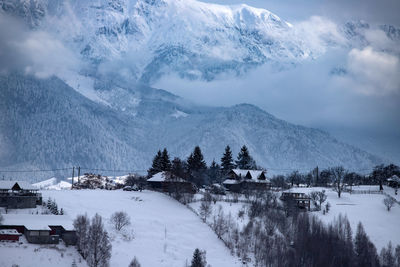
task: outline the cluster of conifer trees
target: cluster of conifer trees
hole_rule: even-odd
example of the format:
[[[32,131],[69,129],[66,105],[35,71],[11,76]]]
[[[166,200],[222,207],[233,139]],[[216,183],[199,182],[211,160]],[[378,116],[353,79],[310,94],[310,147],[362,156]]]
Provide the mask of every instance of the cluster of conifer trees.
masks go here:
[[[193,151],[185,161],[176,156],[171,162],[169,154],[165,147],[163,151],[159,150],[153,159],[152,167],[147,171],[149,177],[161,171],[168,171],[174,176],[186,179],[200,185],[209,184],[215,182],[220,182],[226,173],[235,168],[244,169],[258,169],[255,161],[252,157],[247,147],[244,144],[237,156],[237,160],[233,160],[232,152],[230,147],[228,144],[221,158],[221,162],[219,165],[214,159],[208,167],[205,161],[202,152],[199,146],[196,146]]]

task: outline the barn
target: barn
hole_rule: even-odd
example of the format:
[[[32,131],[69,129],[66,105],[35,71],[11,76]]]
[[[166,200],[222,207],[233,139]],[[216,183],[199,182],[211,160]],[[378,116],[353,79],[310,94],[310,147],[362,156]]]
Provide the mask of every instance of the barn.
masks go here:
[[[22,214],[3,214],[3,221],[0,227],[0,229],[12,229],[24,235],[29,243],[40,244],[58,244],[60,239],[67,245],[75,245],[77,240],[76,233],[73,226],[72,221],[67,215],[44,215]]]

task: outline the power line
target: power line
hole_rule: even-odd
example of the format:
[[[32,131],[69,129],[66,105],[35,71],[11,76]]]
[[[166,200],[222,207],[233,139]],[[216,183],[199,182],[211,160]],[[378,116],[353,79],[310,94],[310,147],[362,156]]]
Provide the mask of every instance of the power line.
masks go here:
[[[9,173],[24,173],[41,172],[50,172],[59,171],[70,170],[73,168],[71,167],[69,168],[54,169],[50,169],[34,170],[0,170],[0,172]]]

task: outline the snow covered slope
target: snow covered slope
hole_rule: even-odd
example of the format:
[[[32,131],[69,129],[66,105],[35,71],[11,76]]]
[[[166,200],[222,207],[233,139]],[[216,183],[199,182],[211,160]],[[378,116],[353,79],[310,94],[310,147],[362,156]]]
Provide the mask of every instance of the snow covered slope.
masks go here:
[[[73,218],[77,215],[87,213],[90,217],[97,213],[103,217],[107,229],[112,237],[112,249],[111,266],[128,266],[135,255],[142,266],[155,266],[160,267],[185,266],[186,261],[190,263],[194,249],[207,249],[207,261],[211,266],[228,267],[241,266],[235,257],[230,255],[229,251],[208,226],[203,223],[196,215],[183,205],[163,194],[149,191],[137,192],[98,190],[72,190],[67,191],[42,191],[43,199],[54,198],[58,205],[63,207],[67,214]],[[119,234],[115,233],[108,220],[115,211],[126,211],[131,219],[132,224],[129,230],[133,230],[134,238],[129,241],[123,240]]]
[[[34,183],[33,186],[39,189],[44,190],[59,190],[70,189],[72,185],[69,182],[63,181],[58,182],[56,178],[52,178],[36,183]]]
[[[259,165],[268,169],[292,169],[309,170],[317,165],[321,168],[330,166],[341,165],[354,170],[369,168],[380,162],[378,158],[356,148],[338,141],[325,132],[288,123],[277,118],[254,106],[245,104],[221,108],[215,107],[197,106],[167,92],[146,87],[134,87],[122,84],[101,82],[102,87],[96,89],[101,97],[112,95],[118,99],[108,98],[109,105],[92,101],[80,94],[57,78],[39,79],[29,76],[15,74],[5,77],[0,76],[0,113],[7,115],[0,117],[0,132],[5,145],[0,154],[0,164],[3,168],[18,169],[38,168],[45,169],[56,169],[74,166],[97,169],[147,170],[157,150],[167,147],[171,155],[186,158],[196,145],[200,145],[207,161],[217,160],[222,156],[225,146],[229,144],[236,155],[243,144],[247,145],[251,153]],[[43,180],[44,177],[27,175],[22,178]],[[71,176],[69,169],[67,173],[58,174],[62,178]],[[135,100],[136,105],[128,105],[131,100]],[[182,111],[183,116],[173,116]]]

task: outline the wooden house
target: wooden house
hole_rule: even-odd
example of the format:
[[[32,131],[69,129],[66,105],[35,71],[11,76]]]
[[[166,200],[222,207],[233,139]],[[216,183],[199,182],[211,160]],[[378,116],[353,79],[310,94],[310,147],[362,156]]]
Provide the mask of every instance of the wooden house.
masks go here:
[[[280,198],[280,200],[281,200],[288,203],[291,202],[299,208],[301,209],[305,209],[310,210],[310,206],[311,200],[309,196],[307,194],[298,192],[291,192],[287,191],[289,192],[283,192]]]
[[[151,178],[150,177],[147,181],[147,182],[151,188],[165,192],[174,192],[178,191],[182,193],[195,193],[197,190],[195,185],[188,181],[179,177],[177,177],[168,172],[165,171],[154,174]]]
[[[38,205],[41,205],[42,201],[42,197],[40,193],[38,193],[38,189],[33,186],[27,182],[23,181],[0,181],[0,207],[3,207],[11,209],[28,208],[34,208]]]
[[[266,190],[270,189],[271,185],[270,181],[266,176],[266,171],[262,170],[254,170],[232,169],[228,174],[223,184],[228,190],[235,192],[242,192],[246,190]]]
[[[400,188],[400,179],[397,175],[393,175],[393,176],[387,179],[388,185],[394,188]]]

